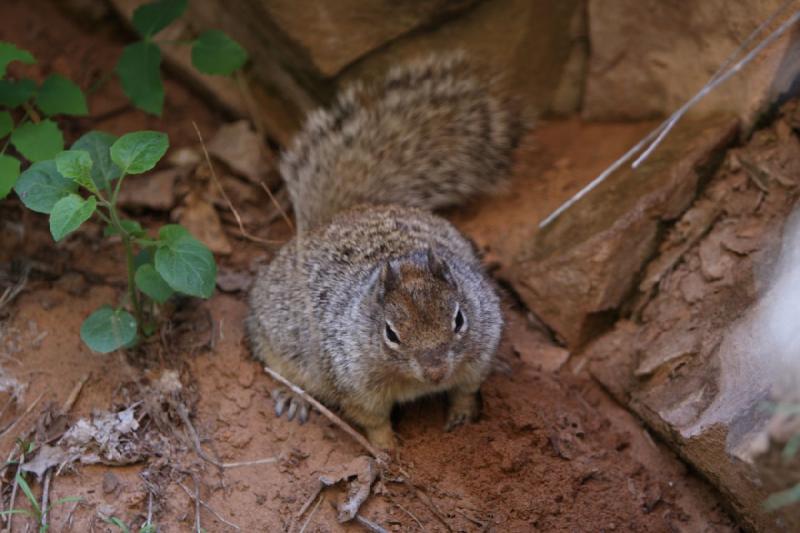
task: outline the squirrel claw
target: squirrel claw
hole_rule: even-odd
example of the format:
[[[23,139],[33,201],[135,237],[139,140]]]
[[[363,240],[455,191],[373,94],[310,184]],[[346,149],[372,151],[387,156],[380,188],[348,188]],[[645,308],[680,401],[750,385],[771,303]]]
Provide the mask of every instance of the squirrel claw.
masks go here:
[[[292,421],[296,418],[299,424],[303,424],[308,421],[310,408],[309,404],[299,397],[293,394],[284,388],[278,388],[273,391],[271,395],[275,403],[274,407],[276,416],[280,417],[286,410],[287,420]]]
[[[444,427],[444,432],[449,432],[462,425],[468,421],[471,417],[466,413],[452,413],[448,418]]]

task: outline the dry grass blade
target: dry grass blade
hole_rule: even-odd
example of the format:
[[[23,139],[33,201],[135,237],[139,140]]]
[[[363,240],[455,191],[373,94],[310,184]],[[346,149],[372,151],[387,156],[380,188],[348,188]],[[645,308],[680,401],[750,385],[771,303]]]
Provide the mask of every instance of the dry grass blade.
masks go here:
[[[44,395],[44,393],[41,393],[26,409],[24,412],[7,426],[0,431],[0,438],[15,427],[19,421],[26,417],[35,407],[37,405]]]
[[[27,283],[29,273],[31,268],[29,263],[25,263],[21,274],[16,283],[6,289],[0,296],[0,310],[13,301],[14,298],[23,290]]]
[[[291,230],[294,231],[294,226],[291,220],[283,208],[273,194],[267,185],[261,180],[259,183],[270,199],[280,214],[283,219]]]
[[[209,153],[197,124],[193,121],[192,123],[199,139],[203,153],[211,175],[219,191],[235,218],[242,236],[251,241],[269,245],[283,244],[283,241],[270,240],[260,238],[249,233],[245,228],[243,222],[239,213],[233,205],[230,199],[222,186],[213,166]]]

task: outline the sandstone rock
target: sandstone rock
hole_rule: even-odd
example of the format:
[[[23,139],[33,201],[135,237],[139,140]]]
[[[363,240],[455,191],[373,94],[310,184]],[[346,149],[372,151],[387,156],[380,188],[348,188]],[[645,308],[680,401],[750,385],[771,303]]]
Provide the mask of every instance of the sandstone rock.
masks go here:
[[[174,188],[175,182],[182,171],[178,169],[169,169],[141,175],[126,176],[124,186],[120,190],[118,201],[119,205],[130,208],[143,208],[161,211],[169,211],[175,203],[175,193]]]
[[[640,119],[665,115],[672,112],[697,92],[755,28],[783,4],[783,0],[708,0],[701,2],[664,2],[660,0],[589,0],[588,6],[591,52],[582,112],[585,118],[595,120]],[[791,87],[800,71],[800,37],[788,33],[742,71],[712,94],[701,104],[703,112],[724,111],[737,113],[748,125],[782,93]]]
[[[737,121],[728,116],[698,123],[684,123],[648,161],[636,171],[625,168],[612,175],[600,186],[534,237],[518,255],[509,276],[526,304],[573,348],[583,343],[600,327],[607,326],[625,298],[636,285],[637,276],[657,248],[659,232],[664,221],[676,219],[688,208],[695,196],[699,182],[737,132]]]
[[[798,419],[765,410],[765,404],[791,405],[798,400],[798,335],[795,302],[785,302],[788,289],[780,280],[797,278],[796,262],[786,252],[776,264],[786,219],[798,202],[798,190],[784,187],[778,180],[765,180],[766,192],[750,180],[743,187],[740,173],[726,165],[720,169],[691,209],[667,231],[659,252],[646,272],[659,272],[651,284],[639,284],[641,302],[631,318],[618,322],[612,331],[591,343],[573,364],[585,366],[611,393],[628,406],[699,471],[720,488],[746,527],[758,531],[798,531],[800,516],[790,507],[767,513],[763,504],[771,494],[800,482],[799,471],[781,456],[781,451],[798,429]],[[736,159],[775,162],[794,147],[795,139],[778,140],[779,124],[756,135],[748,146],[732,151]],[[741,197],[760,197],[760,208],[743,212],[736,207],[753,203]],[[708,204],[717,203],[723,209],[718,217],[707,217]],[[775,142],[763,145],[763,138],[774,136]],[[697,227],[709,229],[695,239]],[[772,304],[782,301],[789,307],[776,307]]]
[[[413,30],[442,22],[475,4],[477,0],[408,0],[400,3],[387,0],[338,0],[334,2],[320,2],[313,0],[261,0],[261,3],[280,29],[309,55],[311,61],[324,77],[334,77],[346,66],[387,43]]]
[[[377,76],[392,66],[412,58],[435,51],[448,51],[456,48],[465,50],[480,65],[484,65],[492,72],[500,75],[503,85],[534,112],[549,112],[569,113],[578,110],[583,84],[587,47],[584,12],[579,1],[573,0],[532,2],[528,0],[493,0],[480,3],[457,17],[433,28],[425,28],[397,39],[346,68],[340,77],[342,82]]]

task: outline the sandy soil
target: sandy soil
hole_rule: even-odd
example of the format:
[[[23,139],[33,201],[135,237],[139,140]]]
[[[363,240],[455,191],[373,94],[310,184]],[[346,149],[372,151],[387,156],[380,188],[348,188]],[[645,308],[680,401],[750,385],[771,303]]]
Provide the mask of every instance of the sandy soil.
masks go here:
[[[305,526],[305,531],[359,530],[359,525],[339,526],[331,503],[343,498],[341,489],[331,489],[299,521],[295,516],[317,487],[319,475],[347,464],[362,453],[354,442],[316,412],[304,427],[275,418],[268,393],[275,385],[250,357],[243,339],[244,292],[217,293],[209,302],[188,301],[173,312],[167,341],[151,343],[143,353],[92,355],[77,336],[81,321],[98,305],[118,299],[123,282],[118,244],[99,239],[100,227],[91,223],[58,247],[50,241],[45,218],[26,211],[12,198],[0,203],[0,263],[6,270],[12,258],[32,260],[34,267],[26,288],[0,318],[0,362],[6,374],[28,385],[23,401],[2,415],[1,426],[17,421],[0,435],[0,453],[7,457],[14,450],[16,438],[41,425],[43,416],[65,400],[78,381],[89,376],[65,424],[96,411],[119,410],[168,370],[177,370],[205,453],[226,462],[276,457],[276,462],[221,470],[199,457],[179,419],[170,440],[145,461],[126,467],[86,466],[66,471],[52,480],[50,500],[80,495],[82,502],[58,505],[49,513],[53,531],[117,531],[99,517],[114,516],[137,527],[145,519],[151,499],[155,524],[164,532],[193,530],[196,514],[194,490],[207,505],[199,514],[204,531],[232,531],[213,512],[245,531],[276,531]],[[395,424],[401,441],[400,460],[422,495],[388,477],[380,482],[360,514],[392,531],[736,531],[715,493],[586,376],[559,369],[566,355],[507,296],[507,333],[499,354],[500,364],[483,389],[484,414],[478,423],[444,434],[444,402],[437,397],[399,408]],[[502,268],[519,242],[533,232],[537,221],[626,148],[650,125],[586,125],[570,120],[542,124],[524,145],[510,193],[448,214],[487,251],[487,260]],[[128,34],[109,20],[83,28],[48,1],[6,0],[0,36],[34,52],[40,64],[25,72],[40,76],[57,70],[87,88],[110,70]],[[146,128],[167,130],[174,147],[196,147],[192,119],[208,138],[224,119],[178,82],[167,79],[165,114],[160,120],[130,109],[115,82],[103,84],[90,98],[92,117],[65,122],[70,140],[92,127],[117,133]],[[222,272],[246,279],[273,251],[240,238],[230,216],[220,212],[235,252],[219,260]],[[281,220],[268,229],[258,224],[264,199],[256,188],[227,175],[223,182],[247,220],[261,234],[285,239],[289,233]],[[169,221],[170,214],[144,210],[140,215],[150,227]],[[26,519],[17,517],[13,528],[24,532]],[[1,492],[7,500],[10,490],[6,482]]]

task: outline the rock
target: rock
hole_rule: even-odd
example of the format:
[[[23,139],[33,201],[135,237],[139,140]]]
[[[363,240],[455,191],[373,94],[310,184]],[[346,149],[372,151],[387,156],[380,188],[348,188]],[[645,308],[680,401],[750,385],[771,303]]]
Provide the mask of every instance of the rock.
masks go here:
[[[599,329],[610,325],[616,311],[635,286],[637,277],[657,248],[660,228],[664,222],[678,218],[691,204],[704,173],[717,161],[720,153],[737,134],[737,120],[730,117],[721,116],[710,120],[683,123],[651,157],[636,171],[624,168],[611,175],[606,181],[533,237],[515,258],[509,276],[518,293],[530,309],[562,337],[570,348],[577,348]]]
[[[324,77],[334,77],[345,67],[384,45],[413,30],[444,22],[477,3],[476,0],[408,0],[400,3],[387,0],[339,0],[333,3],[321,3],[314,0],[261,0],[261,4],[282,31],[310,56],[311,61]]]
[[[764,404],[797,405],[800,371],[797,367],[800,323],[796,317],[797,263],[789,248],[781,246],[781,236],[795,235],[786,242],[800,242],[800,222],[786,223],[798,200],[798,191],[784,187],[779,180],[765,180],[766,193],[752,181],[742,183],[740,171],[726,165],[718,170],[692,208],[665,232],[663,244],[649,266],[658,265],[659,275],[653,285],[639,286],[638,302],[632,316],[616,323],[612,331],[595,340],[573,359],[573,365],[587,366],[594,377],[722,492],[745,528],[757,531],[799,531],[800,517],[790,506],[766,513],[764,503],[771,495],[800,483],[799,458],[789,465],[780,453],[800,426],[798,419],[781,419],[781,410],[764,410]],[[734,150],[734,155],[774,163],[782,159],[775,154],[794,149],[795,137],[781,138],[778,125],[756,134],[748,145]],[[720,201],[723,211],[716,217],[708,218],[705,206]],[[751,204],[753,196],[761,199],[758,210],[727,209]],[[650,509],[660,500],[657,490],[642,501]],[[708,231],[695,238],[697,228],[708,227]]]
[[[212,252],[222,255],[229,255],[232,251],[232,247],[225,233],[218,215],[212,205],[195,194],[191,194],[187,198],[179,214],[179,223],[188,229],[191,234],[206,245]]]
[[[490,2],[481,2],[458,17],[434,27],[421,29],[410,35],[399,38],[349,66],[341,75],[341,82],[377,76],[391,67],[415,57],[437,51],[464,50],[480,65],[495,73],[501,74],[504,86],[532,112],[575,112],[579,107],[586,63],[587,45],[584,12],[578,0],[532,2],[528,0],[494,0]]]
[[[783,0],[710,0],[688,3],[653,0],[588,0],[588,13],[591,48],[582,111],[584,117],[591,120],[630,120],[657,117],[671,113],[695,94],[756,27],[784,4]],[[737,113],[748,126],[780,95],[788,90],[800,71],[800,39],[797,32],[789,32],[729,82],[721,86],[700,104],[703,113],[717,111]],[[788,10],[781,19],[785,19],[793,10]]]
[[[140,209],[150,209],[160,211],[168,211],[175,205],[175,193],[174,188],[175,182],[182,171],[178,169],[169,169],[167,170],[154,172],[141,175],[133,175],[125,177],[125,182],[119,193],[118,202],[121,207]]]
[[[223,162],[235,172],[255,183],[265,179],[270,165],[264,158],[262,154],[264,149],[263,142],[252,128],[249,122],[245,120],[241,120],[234,123],[227,124],[221,127],[214,137],[209,141],[207,146],[209,153]]]

